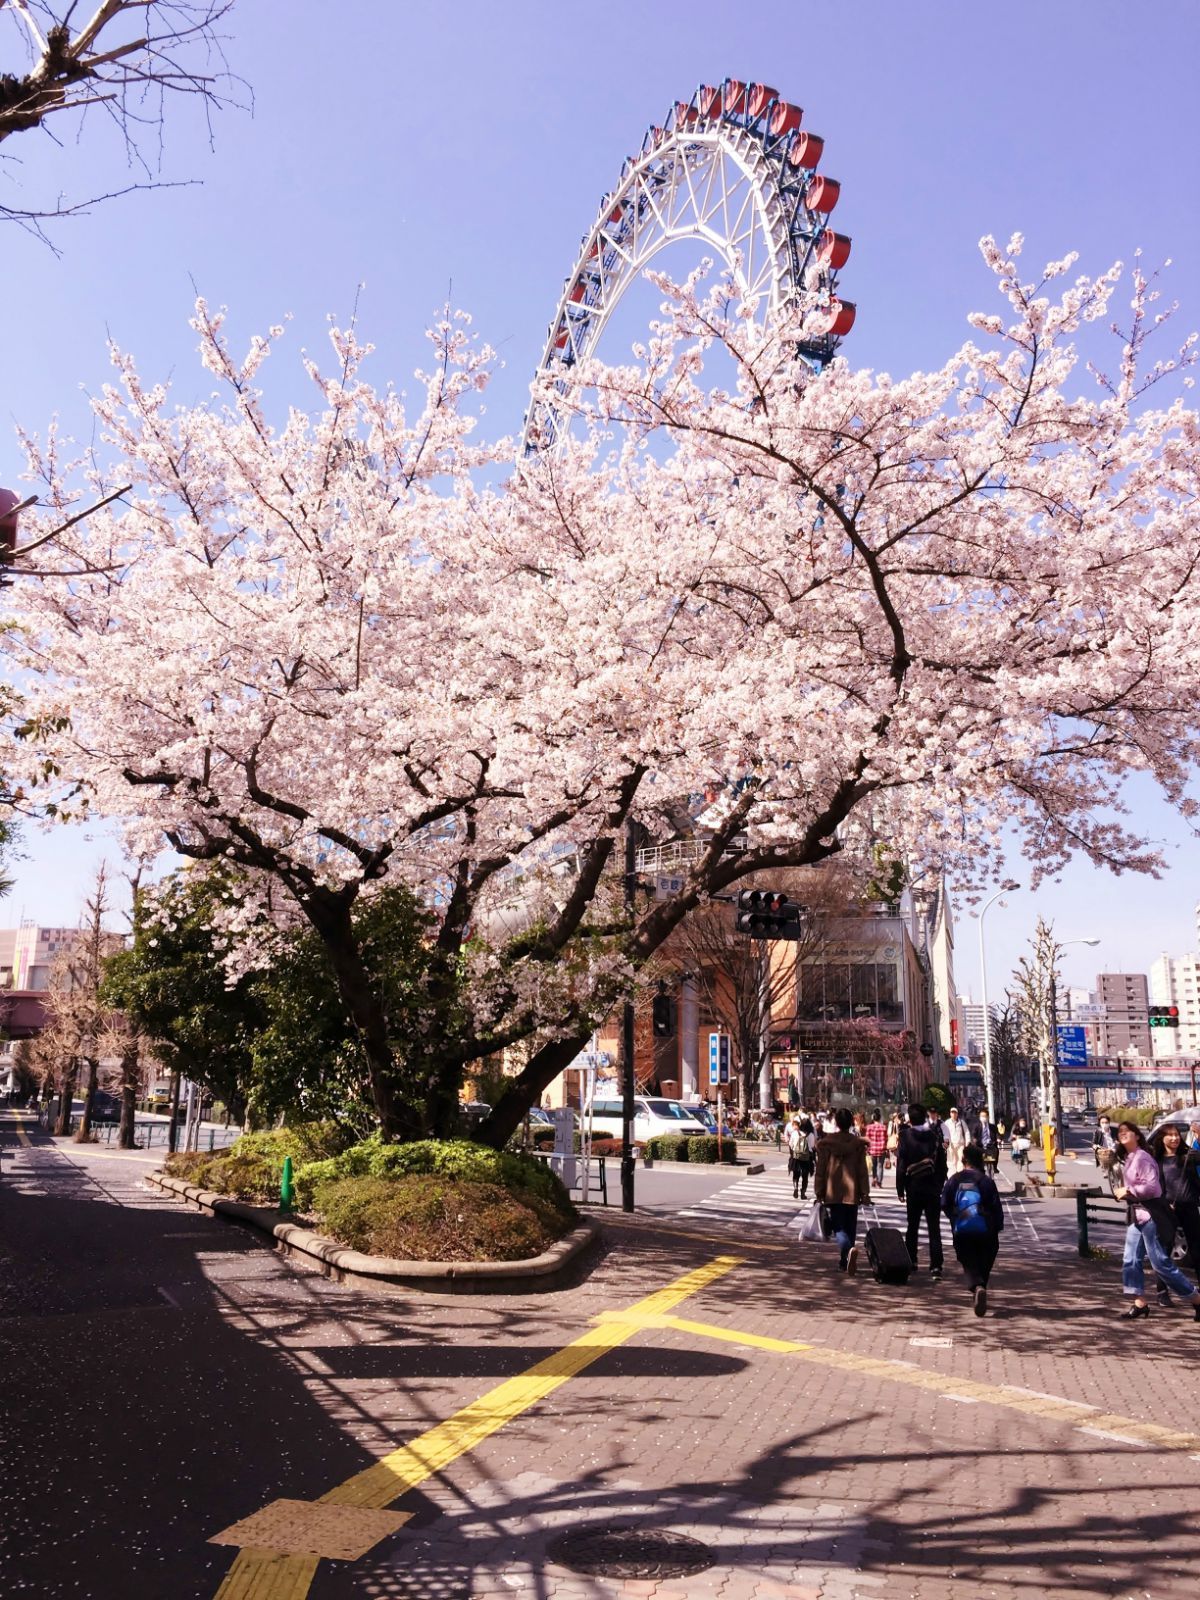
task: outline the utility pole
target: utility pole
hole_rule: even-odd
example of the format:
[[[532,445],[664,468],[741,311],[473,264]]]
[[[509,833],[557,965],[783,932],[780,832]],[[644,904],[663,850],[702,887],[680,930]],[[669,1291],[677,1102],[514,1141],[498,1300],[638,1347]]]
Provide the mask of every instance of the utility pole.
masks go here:
[[[623,1211],[631,1213],[635,1208],[635,1164],[632,1141],[635,1088],[634,1058],[635,1044],[635,1017],[633,1000],[631,995],[624,1003],[622,1017],[622,1126],[621,1191]],[[632,818],[627,817],[625,824],[625,848],[623,898],[626,919],[632,929],[636,903],[636,841]]]

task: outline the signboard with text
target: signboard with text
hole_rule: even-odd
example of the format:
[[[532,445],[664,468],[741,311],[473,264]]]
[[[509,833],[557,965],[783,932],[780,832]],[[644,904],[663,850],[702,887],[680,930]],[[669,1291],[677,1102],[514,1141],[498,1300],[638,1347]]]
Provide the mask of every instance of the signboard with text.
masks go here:
[[[729,1084],[730,1078],[730,1036],[722,1033],[711,1033],[709,1037],[709,1083],[712,1088]]]
[[[1058,1024],[1057,1029],[1057,1047],[1058,1063],[1060,1067],[1085,1067],[1088,1063],[1088,1056],[1085,1026],[1077,1024]]]

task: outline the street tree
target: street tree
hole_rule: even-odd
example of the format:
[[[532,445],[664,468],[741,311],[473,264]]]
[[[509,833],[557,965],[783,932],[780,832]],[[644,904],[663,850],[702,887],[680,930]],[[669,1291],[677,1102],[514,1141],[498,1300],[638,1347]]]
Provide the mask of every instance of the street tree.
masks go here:
[[[38,130],[52,137],[87,118],[114,126],[126,162],[143,176],[101,195],[30,202],[12,192],[0,201],[0,219],[18,223],[48,242],[47,224],[81,214],[99,202],[136,189],[160,186],[162,128],[166,101],[184,96],[198,101],[211,128],[212,112],[230,103],[238,89],[223,58],[221,28],[235,0],[95,0],[91,10],[83,13],[75,0],[0,0],[0,39],[8,66],[0,74],[0,143]],[[6,148],[0,159],[14,159]]]
[[[30,693],[23,726],[26,781],[123,820],[135,854],[162,848],[244,870],[276,917],[302,918],[321,941],[362,1044],[375,1112],[388,1138],[441,1132],[467,1064],[517,1046],[524,1062],[481,1134],[499,1144],[688,914],[750,875],[815,864],[882,838],[898,858],[978,886],[997,877],[1014,836],[1035,882],[1078,852],[1115,871],[1157,871],[1160,857],[1115,811],[1127,773],[1146,774],[1188,816],[1199,729],[1200,573],[1194,560],[1200,425],[1178,394],[1158,401],[1193,349],[1146,367],[1156,287],[1134,271],[1131,321],[1093,395],[1072,341],[1083,324],[1107,317],[1119,270],[1052,291],[1073,257],[1023,281],[1014,242],[983,247],[1005,307],[939,369],[898,380],[835,362],[818,374],[795,355],[808,307],[760,323],[697,281],[664,290],[668,310],[633,365],[562,370],[544,397],[565,412],[561,449],[530,453],[496,483],[515,447],[477,443],[471,413],[492,361],[458,317],[440,320],[416,402],[367,384],[359,335],[335,330],[333,369],[307,363],[321,403],[274,422],[258,385],[279,330],[234,356],[217,313],[200,303],[194,327],[224,399],[182,409],[117,352],[118,382],[95,402],[112,462],[72,471],[59,446],[25,440],[49,516],[119,480],[134,487],[55,542],[58,559],[105,572],[18,588]],[[384,993],[355,932],[355,906],[398,882],[430,909],[424,1001],[400,1069]],[[675,893],[621,912],[622,842],[634,824],[653,842],[689,841],[687,868]],[[714,390],[703,371],[715,345],[729,353],[732,382]],[[448,1036],[438,1023],[457,992],[466,1014]]]

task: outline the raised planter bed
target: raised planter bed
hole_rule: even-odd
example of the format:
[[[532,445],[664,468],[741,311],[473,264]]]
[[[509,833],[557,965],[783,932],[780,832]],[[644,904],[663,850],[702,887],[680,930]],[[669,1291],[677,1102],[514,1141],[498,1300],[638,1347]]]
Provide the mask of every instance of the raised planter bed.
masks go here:
[[[501,1293],[540,1292],[558,1287],[585,1252],[600,1239],[600,1229],[587,1220],[539,1256],[517,1260],[473,1262],[408,1261],[372,1256],[346,1247],[296,1223],[283,1220],[275,1208],[255,1206],[201,1189],[160,1171],[147,1174],[148,1181],[206,1214],[244,1226],[273,1238],[279,1251],[316,1267],[335,1282],[388,1292],[417,1288],[448,1293]]]

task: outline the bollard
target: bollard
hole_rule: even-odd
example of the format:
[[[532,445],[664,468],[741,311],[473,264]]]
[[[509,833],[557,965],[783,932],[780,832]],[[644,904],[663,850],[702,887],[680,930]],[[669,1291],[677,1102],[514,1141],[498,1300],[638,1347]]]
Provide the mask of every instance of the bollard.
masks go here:
[[[215,1129],[210,1129],[209,1140],[209,1152],[212,1153],[215,1148]]]
[[[291,1156],[284,1157],[282,1172],[280,1195],[280,1211],[287,1211],[291,1210],[293,1199],[293,1165]]]
[[[1080,1192],[1076,1196],[1078,1252],[1081,1257],[1085,1258],[1089,1257],[1088,1216],[1088,1198],[1085,1192]]]

